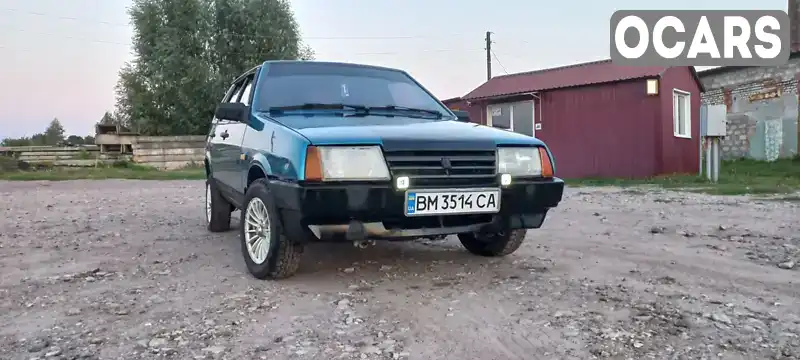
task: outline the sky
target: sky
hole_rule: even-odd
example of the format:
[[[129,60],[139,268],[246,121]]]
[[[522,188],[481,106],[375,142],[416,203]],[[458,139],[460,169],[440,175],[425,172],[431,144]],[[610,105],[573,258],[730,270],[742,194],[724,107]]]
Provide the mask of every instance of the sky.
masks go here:
[[[292,0],[291,4],[305,41],[315,50],[317,60],[372,64],[404,69],[441,99],[464,95],[486,81],[485,32],[492,31],[494,56],[492,67],[494,76],[609,58],[609,19],[615,10],[666,9],[736,9],[787,10],[787,0],[673,0],[669,2],[622,0],[584,0],[562,1],[503,0],[486,1],[470,0]],[[127,14],[131,0],[0,0],[0,99],[0,138],[28,135],[43,131],[51,120],[57,117],[65,127],[67,134],[88,135],[106,110],[113,110],[115,99],[114,88],[120,67],[134,56],[130,47],[132,32]]]

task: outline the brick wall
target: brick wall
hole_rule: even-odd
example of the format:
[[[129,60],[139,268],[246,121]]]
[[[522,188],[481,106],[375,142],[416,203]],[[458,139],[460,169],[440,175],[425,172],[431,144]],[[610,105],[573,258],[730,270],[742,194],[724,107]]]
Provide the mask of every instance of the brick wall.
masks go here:
[[[699,73],[702,82],[707,92],[707,96],[713,96],[715,91],[719,92],[724,88],[730,88],[737,87],[766,80],[776,80],[781,81],[792,80],[796,80],[796,76],[800,71],[800,57],[793,57],[785,64],[779,66],[769,67],[746,67],[715,74],[709,75],[704,75],[704,71]]]
[[[728,159],[745,157],[770,160],[776,157],[784,157],[797,155],[798,123],[798,74],[800,74],[800,57],[794,57],[786,64],[774,67],[748,67],[733,69],[721,73],[705,75],[700,73],[701,81],[707,91],[701,95],[701,103],[711,105],[726,104],[728,112],[728,134],[722,141],[722,157]],[[750,96],[779,88],[781,96],[775,98],[751,101]]]
[[[731,108],[733,97],[737,95],[749,97],[751,95],[763,92],[776,86],[780,87],[782,94],[797,93],[797,88],[798,80],[796,79],[777,81],[758,81],[725,88],[720,88],[708,90],[700,96],[703,104],[712,105],[724,104]]]

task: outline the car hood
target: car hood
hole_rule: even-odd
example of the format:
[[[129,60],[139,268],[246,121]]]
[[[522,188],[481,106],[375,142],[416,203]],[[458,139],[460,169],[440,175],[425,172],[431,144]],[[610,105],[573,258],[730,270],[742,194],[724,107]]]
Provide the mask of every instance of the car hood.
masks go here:
[[[471,123],[444,120],[440,121],[405,117],[363,116],[344,117],[316,114],[312,116],[306,115],[292,115],[276,117],[272,119],[294,129],[315,145],[352,144],[374,144],[379,145],[402,144],[406,147],[413,143],[433,146],[437,143],[461,143],[467,147],[484,145],[494,147],[498,145],[544,145],[538,139],[518,133]]]

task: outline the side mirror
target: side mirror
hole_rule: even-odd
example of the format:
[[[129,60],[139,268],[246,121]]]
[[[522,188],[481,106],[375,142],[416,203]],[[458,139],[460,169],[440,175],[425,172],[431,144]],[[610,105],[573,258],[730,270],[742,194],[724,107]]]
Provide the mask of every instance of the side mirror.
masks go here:
[[[460,122],[465,122],[469,123],[470,121],[469,117],[469,113],[465,111],[453,110],[452,112],[455,114]]]
[[[216,107],[215,116],[218,119],[234,121],[246,123],[248,120],[249,111],[249,107],[242,103],[227,103],[222,103]]]

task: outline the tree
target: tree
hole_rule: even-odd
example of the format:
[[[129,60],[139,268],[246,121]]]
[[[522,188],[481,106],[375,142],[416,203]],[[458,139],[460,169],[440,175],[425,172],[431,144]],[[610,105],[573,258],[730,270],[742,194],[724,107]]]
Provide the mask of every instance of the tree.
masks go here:
[[[6,138],[1,141],[3,142],[0,142],[0,146],[10,147],[25,146],[31,146],[31,138],[29,137],[22,137],[17,139],[11,138]]]
[[[309,46],[305,45],[300,49],[300,53],[299,58],[301,60],[310,61],[315,59],[315,53],[313,49]]]
[[[120,70],[117,86],[116,120],[130,129],[148,135],[170,135],[205,134],[216,105],[232,79],[248,69],[266,60],[313,59],[314,51],[301,43],[298,26],[287,0],[134,0],[129,12],[134,28],[133,45],[135,57]]]
[[[84,138],[80,136],[74,135],[70,135],[66,138],[66,142],[69,144],[74,145],[83,145],[84,143]]]
[[[90,135],[85,137],[74,135],[70,135],[65,138],[65,130],[58,119],[54,118],[50,123],[44,132],[35,134],[29,137],[13,138],[6,138],[0,141],[0,146],[16,147],[17,146],[53,146],[60,145],[65,142],[76,145],[89,144],[94,144],[94,137]]]
[[[116,124],[116,120],[110,111],[106,111],[103,116],[99,122],[100,124],[105,125],[111,125]]]
[[[43,134],[44,138],[44,145],[57,145],[65,140],[64,135],[65,131],[63,127],[57,118],[54,118],[49,125]]]

